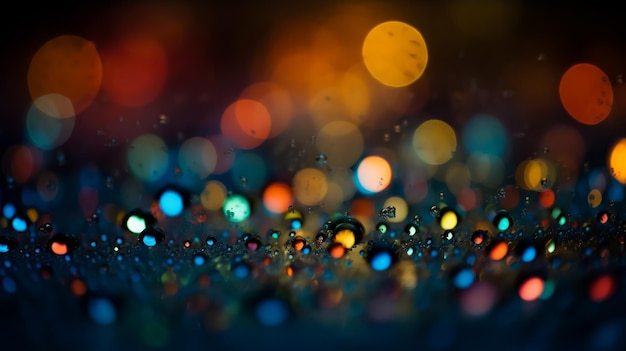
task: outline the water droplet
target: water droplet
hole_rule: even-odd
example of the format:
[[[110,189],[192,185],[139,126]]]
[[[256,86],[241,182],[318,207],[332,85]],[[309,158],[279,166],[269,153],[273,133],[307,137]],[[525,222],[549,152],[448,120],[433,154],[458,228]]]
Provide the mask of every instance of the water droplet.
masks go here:
[[[333,241],[341,243],[346,249],[350,249],[355,245],[360,243],[363,239],[365,230],[362,224],[355,218],[347,216],[342,216],[330,223],[329,229],[333,234]]]
[[[216,238],[212,236],[208,236],[205,241],[205,242],[207,246],[213,246],[217,243],[217,239]]]
[[[154,226],[150,226],[143,230],[138,237],[138,240],[142,245],[150,247],[156,246],[157,244],[161,242],[165,239],[165,235],[161,229]]]
[[[169,119],[167,115],[163,114],[160,114],[159,117],[159,123],[163,125],[167,124],[169,123]]]
[[[472,243],[476,245],[480,245],[484,243],[486,241],[488,232],[480,229],[475,231],[474,232],[471,237],[471,239]]]
[[[537,57],[537,60],[540,61],[545,61],[547,59],[547,55],[544,53],[539,53]]]
[[[541,178],[540,182],[543,189],[548,189],[550,186],[550,182],[547,178],[543,177],[544,178]]]
[[[397,125],[394,125],[394,132],[396,133],[400,133],[401,131],[401,126],[399,124],[395,124]]]
[[[388,133],[384,133],[383,135],[383,139],[385,142],[389,142],[390,138],[390,134]]]
[[[58,233],[48,240],[47,245],[47,250],[50,252],[60,256],[66,255],[78,248],[79,242],[77,238],[63,233]]]
[[[497,196],[500,198],[505,198],[506,196],[506,192],[504,188],[499,188],[497,191]]]
[[[434,218],[438,218],[440,215],[440,210],[438,206],[434,205],[430,208],[430,213]]]
[[[0,236],[0,253],[5,253],[15,249],[18,245],[18,241],[15,238],[2,235],[4,236]]]
[[[396,208],[393,206],[389,206],[385,208],[384,208],[379,211],[379,219],[383,221],[387,219],[388,218],[395,218],[396,216]]]
[[[328,162],[327,157],[325,154],[321,153],[316,157],[316,163],[319,168],[322,168],[326,166]]]
[[[52,224],[47,222],[48,223],[45,223],[41,226],[40,226],[39,230],[42,231],[49,233],[51,233],[53,231],[53,227]]]

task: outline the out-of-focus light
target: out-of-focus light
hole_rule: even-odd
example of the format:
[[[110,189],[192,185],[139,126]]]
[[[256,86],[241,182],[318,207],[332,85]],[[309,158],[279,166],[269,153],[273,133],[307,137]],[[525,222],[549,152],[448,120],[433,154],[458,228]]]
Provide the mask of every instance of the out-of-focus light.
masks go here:
[[[246,99],[258,101],[266,107],[269,113],[271,120],[271,127],[268,138],[272,138],[278,136],[291,124],[293,108],[292,98],[288,90],[276,83],[272,82],[257,82],[244,89],[240,95],[240,99]]]
[[[497,118],[491,115],[484,114],[480,114],[474,116],[465,124],[462,135],[463,142],[466,150],[471,153],[477,153],[502,157],[507,149],[507,142],[508,138],[506,130],[502,122]]]
[[[476,279],[476,275],[471,268],[464,268],[455,273],[453,278],[453,282],[455,287],[459,289],[466,289],[473,285]]]
[[[89,314],[92,319],[96,324],[105,325],[111,324],[116,321],[117,315],[116,308],[110,300],[106,298],[91,298],[88,303],[88,308]]]
[[[184,141],[179,150],[178,155],[178,161],[181,169],[184,175],[188,175],[195,179],[201,179],[205,178],[211,174],[215,168],[217,161],[217,153],[214,146],[210,140],[200,137],[193,137]]]
[[[498,261],[502,259],[507,255],[509,250],[508,245],[507,243],[503,241],[499,241],[492,244],[489,249],[489,255],[490,259],[494,261]]]
[[[442,229],[447,230],[451,230],[455,228],[458,224],[459,220],[459,216],[454,210],[450,209],[445,209],[441,211],[441,214],[439,219],[439,223]]]
[[[173,217],[177,216],[183,212],[184,206],[184,201],[183,196],[179,192],[174,190],[168,189],[161,194],[159,198],[159,206],[160,208],[166,216]]]
[[[127,151],[127,162],[132,173],[141,180],[146,181],[155,181],[161,178],[165,173],[169,164],[169,156],[167,146],[161,137],[154,134],[142,134],[134,139],[130,144]]]
[[[156,222],[156,218],[150,213],[146,211],[139,209],[133,209],[125,214],[122,219],[121,224],[122,229],[127,230],[132,233],[138,235],[142,232],[148,227],[154,225]]]
[[[72,35],[61,35],[50,40],[40,47],[30,62],[27,79],[31,97],[38,109],[48,116],[61,119],[73,117],[75,113],[79,114],[92,104],[101,87],[103,70],[101,59],[94,43],[78,36]],[[60,109],[53,104],[48,104],[49,100],[40,100],[41,96],[56,94],[67,100],[68,104]]]
[[[597,277],[592,281],[589,290],[589,297],[592,301],[596,302],[600,302],[604,301],[608,299],[612,296],[616,289],[616,280],[612,275],[608,274],[604,274]]]
[[[164,49],[158,41],[146,36],[130,36],[122,39],[109,48],[102,52],[103,72],[102,89],[115,104],[125,107],[139,107],[147,105],[160,95],[165,85],[168,73],[168,60]]]
[[[386,189],[392,181],[392,170],[388,161],[384,158],[380,156],[367,156],[358,163],[356,175],[356,182],[359,188],[363,193],[368,194],[378,193]]]
[[[457,147],[457,143],[456,134],[451,126],[447,123],[441,120],[436,119],[432,119],[424,122],[418,126],[413,135],[413,147],[419,158],[426,163],[432,165],[441,165],[447,162],[452,158]]]
[[[255,315],[258,322],[263,325],[271,327],[278,326],[284,323],[288,318],[290,313],[288,308],[286,304],[281,300],[275,298],[271,298],[260,301],[255,308]]]
[[[570,116],[577,121],[583,124],[590,125],[595,125],[601,122],[607,118],[611,111],[613,100],[613,91],[610,80],[602,70],[593,64],[585,63],[580,63],[572,66],[563,74],[559,86],[559,93],[562,105]]]
[[[206,183],[200,195],[201,202],[204,207],[208,210],[212,210],[213,211],[221,209],[227,194],[227,190],[225,185],[219,181],[215,180],[211,180]]]
[[[289,184],[281,182],[275,182],[268,185],[263,192],[262,198],[265,208],[272,213],[276,214],[280,214],[286,212],[289,208],[289,207],[293,202],[293,196],[291,188]]]
[[[322,171],[314,168],[305,168],[298,171],[294,176],[292,180],[292,187],[296,200],[304,205],[311,206],[319,204],[325,196],[328,189],[328,184],[326,176]]]
[[[418,30],[408,24],[397,21],[387,21],[379,24],[368,32],[363,44],[362,53],[364,62],[368,70],[376,80],[385,85],[393,87],[401,87],[411,84],[421,77],[425,70],[428,60],[428,52],[424,38]]]
[[[74,110],[69,99],[57,94],[49,94],[38,97],[28,110],[26,117],[26,128],[30,141],[38,147],[44,150],[51,150],[64,144],[72,134],[75,125]],[[43,112],[38,106],[45,108],[47,112]],[[59,116],[68,116],[64,118],[59,118]]]
[[[519,288],[518,292],[521,299],[525,301],[533,301],[538,299],[542,294],[544,290],[544,279],[537,277],[531,277],[523,282]]]
[[[602,202],[602,193],[597,189],[593,189],[588,193],[587,198],[588,204],[593,208],[595,208],[599,206]]]
[[[479,317],[488,313],[493,307],[497,301],[498,296],[498,292],[496,288],[493,284],[486,282],[479,282],[466,289],[464,289],[460,297],[460,304],[463,312],[467,315],[473,317]]]
[[[394,208],[395,210],[394,212],[395,216],[387,216],[387,221],[394,223],[400,223],[404,221],[408,215],[409,210],[407,202],[401,197],[397,196],[393,196],[384,201],[383,207],[384,209],[389,208]]]
[[[226,198],[222,207],[227,220],[231,222],[241,222],[246,220],[251,214],[251,209],[249,201],[245,197],[241,195],[231,195]]]
[[[220,124],[221,132],[235,143],[241,149],[248,150],[253,149],[261,145],[269,136],[271,128],[271,117],[266,107],[260,102],[249,99],[239,99],[228,106],[224,111],[222,115]]]
[[[547,189],[545,190],[540,192],[539,194],[538,201],[541,206],[546,209],[550,208],[555,204],[556,198],[555,192],[551,189]]]
[[[12,203],[6,203],[3,207],[3,216],[8,219],[10,219],[14,217],[16,215],[17,211],[17,210],[14,204]]]
[[[626,138],[621,139],[613,145],[609,152],[608,159],[608,166],[611,174],[618,182],[622,184],[626,184]]]

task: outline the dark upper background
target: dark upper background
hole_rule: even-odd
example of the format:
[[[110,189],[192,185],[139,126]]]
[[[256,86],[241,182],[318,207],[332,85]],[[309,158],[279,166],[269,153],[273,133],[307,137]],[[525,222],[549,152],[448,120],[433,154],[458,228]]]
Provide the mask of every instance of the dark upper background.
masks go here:
[[[513,156],[523,158],[537,149],[536,138],[528,137],[545,129],[550,123],[567,123],[579,128],[587,141],[591,163],[603,164],[607,148],[617,137],[626,135],[626,130],[620,122],[624,104],[620,99],[620,79],[626,59],[626,39],[621,11],[614,6],[588,1],[559,6],[541,2],[519,2],[517,23],[507,32],[488,39],[475,37],[461,31],[451,18],[445,6],[452,1],[324,1],[304,2],[270,1],[187,1],[192,9],[190,26],[193,37],[186,41],[172,59],[173,71],[160,98],[168,100],[168,94],[181,93],[193,97],[205,93],[211,97],[200,104],[189,103],[164,112],[179,116],[166,132],[192,133],[219,127],[219,123],[198,124],[197,111],[204,110],[205,115],[217,115],[248,85],[256,79],[246,68],[255,57],[263,54],[265,40],[273,28],[287,19],[312,18],[318,21],[340,4],[383,4],[394,14],[395,18],[416,26],[426,38],[430,56],[426,74],[437,94],[424,109],[425,112],[458,124],[463,120],[454,121],[455,95],[459,92],[475,100],[476,108],[484,108],[507,92],[517,93],[519,108],[504,117],[507,126],[515,135],[523,135]],[[0,47],[2,54],[0,69],[0,142],[2,147],[24,141],[24,118],[30,103],[26,78],[30,58],[42,44],[58,35],[75,34],[93,41],[98,45],[105,44],[117,33],[112,24],[112,18],[121,10],[120,1],[86,2],[16,2],[5,6],[0,17]],[[608,120],[596,126],[582,126],[572,122],[559,105],[557,93],[558,77],[552,77],[537,83],[523,81],[527,71],[547,63],[557,71],[563,71],[573,63],[592,62],[602,68],[614,84],[616,108]],[[65,147],[67,153],[85,156],[85,149],[97,157],[102,143],[95,138],[75,138],[76,134],[89,135],[104,127],[97,119],[88,120],[77,118],[74,134]],[[534,109],[528,101],[547,98],[551,103]],[[148,107],[143,111],[152,118],[160,112]],[[477,1],[475,7],[487,9],[490,1]],[[553,82],[552,89],[541,85],[546,82]],[[194,52],[195,58],[188,60],[187,52]],[[528,86],[537,85],[535,96]],[[518,70],[515,77],[504,73]]]

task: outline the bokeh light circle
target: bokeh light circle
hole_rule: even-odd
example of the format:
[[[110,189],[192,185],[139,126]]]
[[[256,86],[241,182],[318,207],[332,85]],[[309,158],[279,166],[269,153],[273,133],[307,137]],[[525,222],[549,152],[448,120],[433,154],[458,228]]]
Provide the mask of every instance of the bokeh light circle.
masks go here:
[[[154,181],[160,179],[164,174],[168,167],[169,157],[167,146],[162,138],[154,134],[147,133],[139,136],[134,139],[129,146],[127,152],[127,162],[130,169],[133,174],[140,179],[146,181]]]
[[[76,35],[61,35],[50,40],[40,47],[31,60],[28,71],[28,86],[31,97],[39,109],[48,115],[58,118],[74,117],[74,113],[80,113],[90,106],[101,88],[103,69],[101,59],[94,43]],[[51,94],[57,94],[65,97],[71,102],[72,110],[64,109],[57,116],[49,111],[39,98]]]
[[[361,160],[357,167],[356,178],[358,187],[362,192],[371,194],[380,192],[386,189],[392,181],[392,170],[388,161],[384,157],[372,155],[374,156],[368,156]]]
[[[601,122],[607,118],[611,111],[613,100],[613,90],[610,81],[607,76],[600,68],[595,65],[587,63],[580,63],[572,66],[563,74],[559,86],[559,95],[563,106],[569,115],[578,122],[588,125],[595,125]]]
[[[413,147],[419,158],[426,163],[430,165],[441,165],[447,162],[453,157],[457,147],[457,140],[455,131],[449,124],[444,121],[436,119],[432,119],[424,122],[418,126],[413,135]]]
[[[197,179],[201,179],[209,176],[215,168],[217,161],[217,153],[215,147],[210,140],[200,137],[192,137],[184,142],[179,149],[178,158],[179,164],[183,173]]]
[[[326,195],[328,188],[328,183],[326,175],[320,170],[313,168],[305,168],[298,171],[294,176],[292,182],[292,188],[297,201],[304,205],[311,206],[319,204]]]
[[[364,62],[371,75],[382,84],[393,87],[401,87],[411,84],[421,77],[425,70],[428,60],[428,53],[425,40],[420,32],[413,27],[405,23],[397,21],[382,22],[369,31],[363,43],[362,53]]]
[[[613,145],[609,152],[608,159],[608,166],[611,174],[618,182],[622,184],[626,184],[626,138],[621,139]]]

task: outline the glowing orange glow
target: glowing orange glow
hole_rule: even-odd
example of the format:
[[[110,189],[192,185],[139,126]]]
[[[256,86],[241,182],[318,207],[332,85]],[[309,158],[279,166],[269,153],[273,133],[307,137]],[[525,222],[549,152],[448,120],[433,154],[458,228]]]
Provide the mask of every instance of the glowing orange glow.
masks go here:
[[[607,118],[611,111],[613,100],[613,90],[610,81],[604,72],[596,66],[588,63],[580,63],[569,68],[562,76],[559,87],[559,94],[563,106],[570,116],[581,123],[589,125],[595,125]]]
[[[35,101],[44,95],[55,94],[61,95],[70,100],[74,110],[63,110],[67,113],[58,114],[48,110],[45,105],[40,106],[35,103],[40,110],[50,116],[61,118],[73,117],[74,113],[78,114],[90,106],[101,88],[103,67],[99,54],[93,42],[74,35],[61,35],[47,42],[39,49],[32,59],[28,71],[28,86],[32,100]]]
[[[595,279],[592,283],[589,290],[589,296],[592,301],[597,302],[605,301],[612,296],[616,288],[616,282],[614,276],[608,275],[603,275]]]
[[[547,189],[539,193],[539,198],[538,200],[540,205],[544,208],[549,208],[553,206],[555,202],[556,198],[554,191],[551,189]]]
[[[385,85],[393,87],[400,87],[408,85],[420,78],[425,71],[428,60],[428,53],[425,40],[417,29],[405,23],[397,21],[389,21],[380,24],[373,28],[367,35],[363,44],[362,54],[365,65],[374,78]]]
[[[618,141],[611,149],[609,153],[608,161],[608,165],[611,174],[616,180],[622,184],[626,184],[626,138],[625,138]]]
[[[113,47],[103,53],[103,77],[102,88],[115,104],[126,107],[140,107],[150,103],[163,91],[168,72],[168,65],[166,53],[159,42],[150,38],[137,36],[124,39],[119,42]]]
[[[508,253],[509,247],[508,249],[508,244],[505,242],[499,242],[492,247],[489,253],[489,257],[494,261],[498,261],[504,258]]]
[[[271,127],[271,119],[269,113],[264,105],[257,101],[248,99],[239,99],[227,107],[222,115],[221,122],[221,130],[224,135],[232,140],[239,148],[247,150],[253,149],[259,146],[268,138]]]
[[[520,297],[521,298],[526,301],[531,301],[535,300],[539,298],[543,292],[544,288],[544,280],[538,277],[532,277],[525,281],[520,287],[518,292]]]
[[[392,172],[391,167],[388,161],[382,157],[378,156],[366,156],[359,164],[357,171],[357,175],[360,185],[367,191],[373,193],[377,193],[386,189],[392,181]]]
[[[51,246],[51,248],[52,252],[58,255],[64,255],[68,253],[68,248],[66,244],[57,242],[53,242]]]
[[[280,214],[285,212],[288,210],[289,206],[293,204],[293,196],[291,188],[288,184],[281,182],[274,182],[266,187],[263,193],[263,203],[266,209],[271,212],[276,214]]]
[[[296,251],[300,251],[304,248],[305,244],[305,241],[303,240],[296,240],[293,242],[293,246]]]
[[[351,204],[350,211],[351,214],[356,217],[362,217],[369,218],[374,215],[375,211],[376,211],[375,206],[372,200],[366,197],[358,197],[353,200]]]
[[[272,82],[257,82],[247,87],[240,95],[240,99],[254,100],[260,102],[268,111],[271,121],[271,128],[268,137],[271,138],[279,135],[290,125],[293,112],[293,105],[291,95],[284,87]]]
[[[70,287],[73,294],[77,296],[83,296],[87,292],[87,288],[85,283],[80,279],[73,279],[71,283]]]
[[[336,259],[338,259],[344,256],[345,255],[346,249],[343,244],[339,243],[333,243],[329,248],[329,252],[330,256]]]

